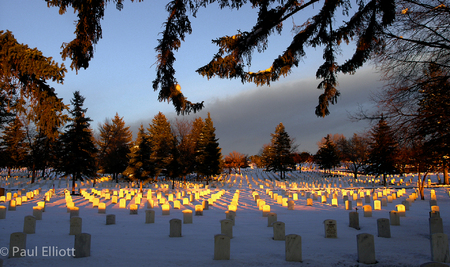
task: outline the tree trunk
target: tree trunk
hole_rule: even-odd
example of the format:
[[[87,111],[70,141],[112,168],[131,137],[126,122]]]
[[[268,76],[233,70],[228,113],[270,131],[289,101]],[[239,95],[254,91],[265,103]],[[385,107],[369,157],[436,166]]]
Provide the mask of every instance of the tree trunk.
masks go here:
[[[70,194],[75,195],[75,189],[76,185],[75,181],[76,181],[77,174],[72,174],[72,193]]]
[[[139,192],[142,193],[143,191],[142,187],[143,189],[143,183],[141,179],[140,181],[140,187]]]
[[[35,165],[33,162],[32,170],[32,174],[31,183],[34,183],[35,182],[36,172]]]
[[[447,185],[449,185],[449,180],[448,167],[447,162],[444,158],[443,165],[443,169],[444,183]]]
[[[383,182],[384,186],[387,186],[386,174],[384,172],[383,174]]]

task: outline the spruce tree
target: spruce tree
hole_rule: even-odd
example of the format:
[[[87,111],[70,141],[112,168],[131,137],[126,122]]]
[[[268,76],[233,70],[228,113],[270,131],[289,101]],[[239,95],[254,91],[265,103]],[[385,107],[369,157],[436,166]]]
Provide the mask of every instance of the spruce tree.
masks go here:
[[[329,134],[325,139],[325,143],[321,146],[315,156],[315,160],[318,165],[319,165],[321,169],[330,170],[340,165],[340,160],[336,144],[335,144],[331,140],[331,138]]]
[[[135,144],[132,146],[131,151],[128,155],[129,160],[128,165],[124,173],[126,175],[132,180],[139,181],[140,185],[140,191],[142,191],[142,184],[149,181],[155,174],[155,164],[151,161],[152,147],[151,142],[148,136],[145,132],[143,125],[141,124]]]
[[[365,171],[370,174],[375,174],[376,176],[383,175],[383,183],[386,187],[387,183],[386,174],[394,174],[398,172],[396,165],[397,147],[397,143],[394,138],[393,132],[392,132],[390,127],[387,123],[382,115],[381,118],[371,131],[371,142],[369,147],[368,166]]]
[[[67,175],[72,175],[72,194],[75,194],[75,181],[82,178],[82,176],[92,176],[96,175],[97,168],[95,155],[96,157],[97,150],[94,143],[94,139],[90,127],[90,118],[85,116],[87,109],[82,109],[85,98],[81,96],[79,91],[75,91],[71,103],[73,107],[70,113],[71,117],[70,122],[65,128],[65,132],[60,136],[59,140],[60,152],[57,170]]]
[[[167,167],[171,160],[171,155],[174,143],[173,140],[174,136],[172,132],[171,126],[169,122],[163,113],[159,112],[154,118],[148,129],[149,133],[149,137],[151,141],[152,146],[152,150],[151,159],[154,163],[156,167],[155,175],[155,179],[160,175],[167,175]]]
[[[122,173],[127,168],[128,162],[128,155],[130,152],[130,148],[132,140],[132,134],[129,127],[125,127],[125,123],[121,117],[116,113],[115,117],[111,121],[107,121],[99,127],[100,137],[98,141],[99,149],[99,166],[102,173],[112,173],[115,181],[118,182],[118,174]]]
[[[25,142],[26,135],[24,130],[23,125],[19,118],[17,117],[7,125],[4,130],[2,136],[0,145],[1,153],[1,159],[2,161],[1,166],[7,167],[8,171],[8,176],[12,175],[11,174],[11,168],[18,168],[24,166],[27,153]]]
[[[221,171],[221,159],[222,161],[221,149],[219,146],[218,140],[215,135],[215,127],[208,111],[208,116],[205,120],[202,130],[197,143],[196,156],[196,170],[198,174],[205,176],[208,184],[211,176],[219,174]]]
[[[280,172],[280,178],[285,179],[285,175],[286,171],[291,170],[295,167],[292,151],[292,141],[289,136],[285,129],[284,125],[281,122],[276,128],[274,134],[271,134],[272,139],[270,144],[265,149],[264,155],[266,164],[266,170],[269,171]]]

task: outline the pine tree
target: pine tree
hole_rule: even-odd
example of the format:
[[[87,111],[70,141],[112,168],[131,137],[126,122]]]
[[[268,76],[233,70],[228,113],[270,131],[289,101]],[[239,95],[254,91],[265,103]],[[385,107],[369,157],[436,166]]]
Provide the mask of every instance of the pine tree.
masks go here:
[[[143,125],[141,124],[135,144],[131,149],[131,151],[128,155],[129,160],[128,165],[124,173],[125,175],[129,176],[131,180],[139,181],[140,185],[140,191],[142,191],[142,186],[143,182],[148,182],[151,178],[155,176],[155,164],[151,161],[152,147],[151,142],[149,138],[145,132]]]
[[[330,170],[340,165],[340,160],[337,148],[335,144],[331,140],[331,138],[329,134],[325,139],[325,143],[321,146],[315,156],[315,160],[316,162],[320,167],[321,168],[326,170]]]
[[[151,159],[156,166],[155,179],[160,175],[166,175],[167,169],[167,165],[170,163],[172,150],[174,144],[173,140],[174,136],[172,132],[171,126],[167,119],[163,113],[159,112],[154,118],[148,129],[149,133],[149,137],[151,141],[152,145],[152,152]]]
[[[99,149],[99,163],[102,173],[112,173],[115,181],[118,182],[118,174],[123,172],[127,168],[128,162],[128,155],[130,152],[130,148],[132,140],[132,134],[129,127],[125,127],[125,123],[121,117],[116,113],[115,117],[110,121],[112,122],[107,121],[99,127],[100,137],[98,141]]]
[[[221,149],[219,146],[218,140],[215,135],[215,127],[213,126],[213,122],[208,112],[208,116],[205,120],[203,128],[198,140],[197,144],[196,155],[196,170],[198,174],[205,176],[208,184],[211,176],[219,174],[221,171],[221,159],[222,161]]]
[[[97,151],[89,122],[93,120],[85,116],[87,109],[82,109],[85,98],[80,95],[79,91],[76,91],[72,100],[71,101],[73,108],[70,112],[71,116],[69,124],[65,127],[66,131],[61,136],[59,140],[60,152],[59,159],[60,159],[57,170],[67,175],[72,175],[72,194],[75,194],[75,181],[82,178],[82,176],[95,176],[97,169],[95,155]]]
[[[272,139],[270,144],[265,147],[263,152],[265,165],[266,165],[266,171],[280,172],[280,177],[285,180],[285,172],[295,167],[295,164],[293,158],[293,154],[292,141],[289,136],[285,129],[284,125],[281,122],[276,128],[274,134],[271,134]]]
[[[368,166],[365,171],[370,174],[381,175],[383,176],[383,183],[386,187],[387,183],[386,174],[393,174],[398,172],[396,165],[397,147],[397,143],[394,138],[390,127],[385,120],[382,115],[378,123],[371,131],[371,143],[369,147]]]
[[[24,166],[27,153],[25,142],[26,135],[22,123],[18,117],[17,117],[5,127],[1,140],[0,146],[1,152],[2,162],[1,166],[4,166],[8,168],[8,176],[12,175],[11,174],[11,168],[16,168]]]

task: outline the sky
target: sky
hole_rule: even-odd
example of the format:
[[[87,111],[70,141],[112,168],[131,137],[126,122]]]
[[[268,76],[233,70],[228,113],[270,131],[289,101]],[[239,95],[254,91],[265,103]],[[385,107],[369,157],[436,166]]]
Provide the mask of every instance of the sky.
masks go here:
[[[339,75],[339,89],[341,93],[336,105],[330,107],[331,114],[324,118],[317,117],[314,113],[321,90],[315,89],[320,81],[315,78],[315,72],[322,62],[322,50],[307,49],[307,56],[291,74],[268,86],[258,87],[253,84],[242,84],[239,80],[205,79],[194,71],[209,62],[218,49],[210,40],[226,35],[233,35],[239,31],[249,31],[256,21],[257,10],[247,6],[239,10],[221,9],[213,4],[199,10],[196,18],[190,16],[193,32],[187,36],[176,55],[176,77],[183,93],[192,102],[204,101],[205,107],[201,112],[184,117],[189,120],[199,116],[203,118],[210,112],[223,155],[235,151],[250,155],[257,154],[264,144],[269,143],[276,126],[282,121],[290,138],[295,138],[298,150],[313,153],[317,151],[317,142],[328,134],[342,133],[346,137],[367,131],[371,125],[366,121],[352,122],[348,115],[357,111],[361,105],[365,109],[374,109],[370,96],[381,88],[380,75],[371,65],[365,66],[354,75]],[[102,24],[102,38],[95,47],[94,57],[91,61],[88,69],[76,72],[70,69],[70,61],[63,61],[60,54],[62,44],[74,39],[76,15],[70,7],[64,15],[59,15],[57,7],[48,8],[44,0],[5,0],[0,2],[0,30],[10,30],[19,42],[42,51],[43,55],[65,65],[68,70],[63,84],[51,84],[65,103],[69,104],[74,92],[79,91],[85,98],[84,107],[88,108],[86,116],[92,119],[91,125],[94,130],[117,113],[136,135],[141,124],[147,127],[155,115],[161,111],[171,120],[184,118],[177,116],[171,103],[157,101],[158,92],[153,91],[152,82],[156,75],[156,52],[157,40],[168,15],[164,8],[167,1],[125,1],[123,10],[118,11],[112,3],[107,6]],[[293,35],[291,31],[292,25],[304,23],[299,17],[285,23],[283,33],[269,38],[269,49],[262,54],[254,53],[252,64],[248,70],[255,72],[269,68],[274,58],[288,46]],[[342,50],[343,59],[350,54],[349,49],[345,46]]]

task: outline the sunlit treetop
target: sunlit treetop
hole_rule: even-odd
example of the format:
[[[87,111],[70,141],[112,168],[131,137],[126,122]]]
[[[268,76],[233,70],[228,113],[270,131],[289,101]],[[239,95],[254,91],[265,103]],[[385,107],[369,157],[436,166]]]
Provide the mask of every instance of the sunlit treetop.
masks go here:
[[[172,0],[165,6],[169,16],[163,26],[162,38],[158,39],[157,54],[157,73],[153,83],[153,89],[159,92],[158,101],[172,101],[178,114],[186,114],[203,109],[203,103],[191,103],[177,88],[174,65],[176,60],[174,53],[180,46],[186,35],[192,32],[189,15],[194,17],[200,8],[216,2],[223,8],[238,9],[245,5],[249,5],[258,10],[258,19],[251,31],[237,32],[212,41],[220,48],[210,62],[196,71],[201,75],[208,78],[217,77],[229,79],[240,79],[242,83],[251,82],[259,86],[266,85],[290,74],[293,67],[297,67],[302,58],[306,56],[305,47],[323,47],[323,63],[316,72],[316,77],[321,80],[317,88],[324,90],[320,96],[318,105],[315,112],[317,116],[325,116],[329,114],[329,104],[335,104],[340,93],[337,89],[337,73],[352,74],[368,60],[371,53],[382,47],[383,41],[381,37],[383,29],[392,23],[395,17],[395,0],[329,0],[325,1],[313,0],[307,1],[285,0]],[[70,5],[78,15],[78,22],[76,28],[76,38],[63,46],[62,55],[64,59],[68,57],[72,60],[71,68],[76,70],[88,67],[94,52],[93,46],[102,38],[102,30],[100,24],[107,2],[113,2],[119,10],[123,8],[123,0],[78,1],[74,0],[46,0],[49,6],[58,6],[62,15]],[[295,16],[302,20],[301,26],[294,26],[295,33],[290,44],[265,70],[252,72],[244,70],[251,66],[252,54],[256,51],[261,53],[267,49],[269,36],[275,33],[281,34],[283,22]],[[353,55],[341,65],[336,60],[341,42],[349,44],[352,40],[356,44]],[[319,6],[319,11],[311,16],[309,6]],[[338,24],[336,17],[341,14],[348,19]]]

